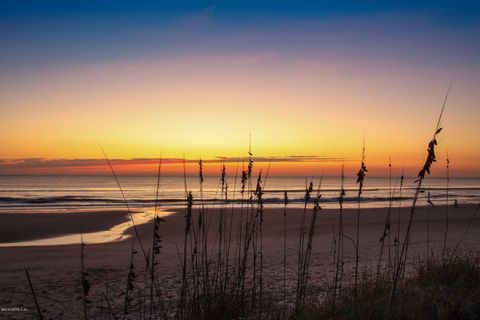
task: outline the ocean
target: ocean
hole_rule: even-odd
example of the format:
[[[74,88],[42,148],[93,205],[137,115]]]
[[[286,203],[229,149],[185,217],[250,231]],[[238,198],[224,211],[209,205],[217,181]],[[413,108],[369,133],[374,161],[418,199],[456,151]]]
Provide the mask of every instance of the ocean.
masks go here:
[[[122,208],[125,204],[122,195],[113,176],[0,176],[0,210],[53,210],[103,208]],[[397,177],[392,179],[366,176],[364,190],[361,197],[362,208],[387,207],[392,202],[392,206],[409,205],[416,188],[413,177],[405,178],[401,195],[399,189],[401,180]],[[200,192],[200,185],[198,177],[187,177],[187,190],[192,192],[194,205],[199,205],[201,199],[206,205],[216,206],[234,202],[239,204],[242,197],[240,190],[240,178],[227,177],[228,191],[227,199],[222,195],[220,178],[207,176],[203,184],[203,198]],[[284,200],[284,192],[288,191],[289,207],[303,207],[306,185],[311,182],[304,177],[269,177],[265,183],[263,196],[265,208],[283,206]],[[146,208],[155,206],[157,176],[119,176],[119,181],[126,198],[131,208]],[[467,203],[476,203],[480,198],[480,178],[451,178],[448,191],[450,202]],[[185,185],[183,177],[171,177],[161,177],[158,204],[163,207],[176,207],[185,205]],[[446,178],[429,178],[425,180],[418,204],[425,206],[429,192],[432,203],[440,205],[446,204]],[[338,208],[341,181],[340,177],[324,177],[322,181],[320,204],[322,208]],[[346,177],[344,181],[345,196],[344,201],[344,208],[357,207],[358,186],[355,177]],[[314,190],[312,198],[316,196],[319,178],[313,178]],[[243,195],[244,201],[248,201],[250,194],[246,191]],[[257,182],[256,177],[250,182],[254,190]]]

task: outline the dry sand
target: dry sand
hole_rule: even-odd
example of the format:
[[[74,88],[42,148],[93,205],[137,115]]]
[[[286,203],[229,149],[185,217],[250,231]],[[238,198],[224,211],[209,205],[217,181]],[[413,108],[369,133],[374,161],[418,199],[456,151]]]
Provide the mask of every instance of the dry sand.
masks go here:
[[[26,307],[28,311],[0,312],[0,318],[6,316],[15,319],[36,318],[34,305],[23,268],[28,268],[41,306],[45,313],[55,319],[78,319],[81,309],[81,301],[76,299],[81,296],[80,273],[80,245],[57,246],[0,248],[0,308]],[[131,239],[119,242],[87,245],[85,249],[86,257],[85,264],[92,287],[90,298],[99,303],[101,294],[107,286],[112,298],[124,290],[130,257]],[[181,250],[183,241],[184,211],[179,209],[176,214],[166,217],[161,226],[163,245],[159,260],[159,284],[164,293],[177,294],[179,275],[179,262],[177,247]],[[78,231],[78,217],[74,214],[50,215],[47,222],[31,214],[0,214],[1,239],[30,239],[40,234],[37,229],[40,223],[44,229],[62,233]],[[331,280],[332,262],[332,239],[337,227],[339,210],[320,210],[313,247],[311,269],[313,284],[322,285]],[[281,283],[282,275],[283,209],[264,209],[264,248],[265,282],[270,284]],[[426,254],[426,242],[428,234],[430,247],[437,255],[442,245],[445,213],[445,207],[418,208],[415,217],[410,255],[413,259]],[[371,270],[375,268],[388,209],[361,209],[360,263],[363,269]],[[289,209],[287,215],[287,246],[288,258],[287,277],[291,280],[295,278],[298,230],[303,210],[299,209]],[[462,236],[475,210],[475,206],[465,205],[458,208],[450,208],[450,228],[448,241],[449,247],[454,247]],[[84,226],[90,230],[106,228],[126,218],[126,211],[105,211],[100,218],[97,212],[82,212],[92,221]],[[462,250],[469,252],[477,250],[480,237],[480,213],[463,242]],[[344,233],[349,236],[355,236],[356,210],[344,210]],[[138,226],[143,245],[147,248],[151,247],[152,222]],[[345,239],[345,273],[351,273],[354,250],[350,240]],[[395,254],[394,240],[397,230],[398,209],[391,209],[391,256]],[[409,208],[401,210],[401,238],[408,220]],[[210,210],[212,224],[210,228],[215,228],[219,210]],[[138,271],[145,268],[141,260],[141,254],[137,254],[136,263]],[[233,214],[237,218],[240,214],[236,208]],[[122,308],[114,300],[114,308]],[[273,284],[269,290],[278,290]],[[31,226],[24,226],[27,220]],[[388,259],[388,249],[384,257]],[[61,231],[55,231],[61,225]],[[46,236],[48,231],[41,233]],[[133,235],[133,230],[127,231]],[[194,221],[197,213],[195,209]]]

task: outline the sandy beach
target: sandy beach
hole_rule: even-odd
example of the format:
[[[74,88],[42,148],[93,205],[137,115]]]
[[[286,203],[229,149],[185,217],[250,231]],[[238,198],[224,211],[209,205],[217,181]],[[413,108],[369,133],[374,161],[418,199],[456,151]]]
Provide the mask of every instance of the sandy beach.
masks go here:
[[[81,294],[80,275],[80,244],[74,245],[15,247],[0,248],[0,272],[2,276],[0,298],[0,307],[24,307],[29,311],[8,313],[13,319],[35,318],[35,308],[24,270],[28,269],[42,309],[50,318],[75,319],[82,305],[77,299]],[[79,218],[83,215],[84,231],[88,232],[110,227],[128,218],[126,210],[90,211],[56,214],[44,213],[1,213],[2,239],[14,241],[78,232]],[[85,248],[85,263],[92,286],[90,297],[97,302],[101,299],[101,292],[108,290],[114,298],[124,289],[134,231],[129,228],[128,233],[131,237],[127,240],[101,244],[87,244]],[[163,246],[158,267],[160,288],[167,295],[177,293],[175,288],[180,264],[177,249],[182,247],[184,224],[184,210],[177,210],[174,214],[167,216],[161,226]],[[320,284],[327,281],[332,268],[332,240],[336,230],[339,210],[320,210],[313,244],[312,261],[312,282]],[[443,240],[445,207],[425,208],[417,208],[414,226],[410,256],[414,259],[420,255],[426,255],[427,236],[431,251],[437,254]],[[265,275],[269,283],[278,282],[282,263],[283,223],[283,209],[264,209],[264,249]],[[361,209],[360,263],[364,269],[374,266],[378,258],[380,239],[384,229],[388,208]],[[303,209],[289,209],[287,213],[287,225],[288,278],[295,278],[296,248],[298,241],[298,231]],[[477,206],[465,205],[458,208],[450,208],[449,247],[455,247],[465,231]],[[469,252],[476,250],[474,243],[479,240],[480,219],[474,219],[470,229],[462,244],[462,250]],[[355,230],[356,210],[344,210],[344,233],[353,237]],[[137,226],[145,251],[151,246],[152,222]],[[394,240],[397,230],[398,208],[391,210],[391,255],[395,251]],[[346,239],[345,244],[345,272],[350,273],[354,249]],[[402,238],[409,214],[408,207],[400,211],[400,233]],[[208,210],[212,229],[215,225],[220,209]],[[226,216],[234,215],[233,231],[241,212],[226,210]],[[145,268],[140,252],[136,258],[137,269],[141,270]],[[198,216],[198,211],[194,209],[193,222]],[[25,226],[25,217],[29,217],[29,225]],[[308,209],[307,217],[312,213]],[[272,292],[277,289],[272,285]],[[114,304],[119,303],[112,298]]]

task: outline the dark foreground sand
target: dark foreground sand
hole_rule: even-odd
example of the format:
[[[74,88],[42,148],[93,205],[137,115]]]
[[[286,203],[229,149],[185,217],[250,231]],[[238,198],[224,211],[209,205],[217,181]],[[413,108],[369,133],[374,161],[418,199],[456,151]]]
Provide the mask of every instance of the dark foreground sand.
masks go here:
[[[29,311],[0,311],[0,318],[27,319],[36,317],[34,304],[23,268],[28,268],[41,306],[45,314],[54,319],[78,319],[81,312],[80,255],[80,245],[0,248],[0,308],[24,307]],[[101,244],[90,244],[85,247],[86,258],[85,263],[92,286],[90,298],[99,304],[101,293],[108,289],[112,297],[117,296],[124,290],[128,269],[132,240]],[[29,214],[0,214],[0,238],[4,241],[31,239],[38,235],[38,224],[42,224],[42,236],[78,231],[77,216],[68,214],[49,216],[49,222]],[[167,294],[177,294],[179,275],[179,261],[177,249],[183,247],[184,213],[181,209],[177,214],[166,217],[161,226],[163,245],[158,271],[160,289]],[[312,282],[318,285],[323,285],[330,280],[333,259],[332,250],[332,237],[336,233],[338,222],[338,210],[322,210],[319,214],[313,247],[311,268]],[[282,282],[283,209],[264,209],[264,248],[265,282],[271,291],[278,290],[274,285]],[[443,242],[445,207],[418,208],[415,217],[411,248],[409,252],[412,261],[426,254],[428,234],[430,248],[438,254]],[[375,269],[380,246],[380,238],[384,230],[387,208],[361,210],[360,263],[363,269]],[[299,209],[288,209],[287,247],[288,257],[287,277],[291,280],[295,278],[298,230],[303,210]],[[455,247],[465,231],[475,211],[475,206],[464,205],[459,208],[450,208],[450,226],[448,246]],[[103,213],[100,219],[97,212],[83,212],[84,220],[92,220],[84,225],[87,230],[101,230],[126,219],[126,212],[122,210]],[[480,214],[474,221],[461,247],[463,251],[475,253],[480,242]],[[355,236],[356,210],[344,210],[344,233],[349,236]],[[345,273],[351,273],[354,251],[352,243],[345,239]],[[152,223],[147,223],[138,227],[145,248],[151,247]],[[391,211],[391,255],[395,254],[393,243],[397,232],[398,208]],[[410,211],[406,208],[400,212],[400,233],[402,238]],[[218,216],[218,210],[210,210],[213,229]],[[144,269],[140,253],[135,260],[138,270]],[[121,302],[113,301],[115,309],[121,310]],[[233,216],[238,217],[240,213],[236,209]],[[32,225],[24,227],[27,220]],[[95,308],[93,303],[91,307],[93,313]],[[293,288],[292,280],[289,289]],[[62,225],[61,231],[56,230]],[[127,231],[133,235],[133,230]],[[195,209],[194,221],[197,213]]]

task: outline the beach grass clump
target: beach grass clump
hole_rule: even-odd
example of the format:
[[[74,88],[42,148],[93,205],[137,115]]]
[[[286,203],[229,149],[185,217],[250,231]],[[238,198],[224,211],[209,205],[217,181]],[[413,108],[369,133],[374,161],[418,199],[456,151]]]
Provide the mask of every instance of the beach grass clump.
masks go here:
[[[412,274],[399,285],[396,292],[397,303],[390,313],[391,319],[477,319],[480,312],[480,261],[478,256],[462,255],[458,256],[419,262],[415,264]],[[391,284],[391,277],[386,271],[379,279],[375,277],[364,274],[358,282],[358,290],[356,298],[351,292],[354,288],[345,287],[342,295],[336,297],[335,301],[331,298],[320,301],[314,297],[308,300],[300,314],[292,319],[313,319],[317,320],[330,319],[384,319],[388,312],[388,303]],[[332,303],[335,303],[335,315],[333,311]],[[373,300],[376,308],[371,308]],[[333,292],[326,297],[333,297]]]
[[[426,260],[416,265],[415,272],[405,283],[400,290],[399,299],[399,303],[396,308],[398,315],[417,315],[416,318],[429,319],[477,319],[480,312],[480,271],[479,256],[461,255],[463,256],[451,256],[444,259]]]

